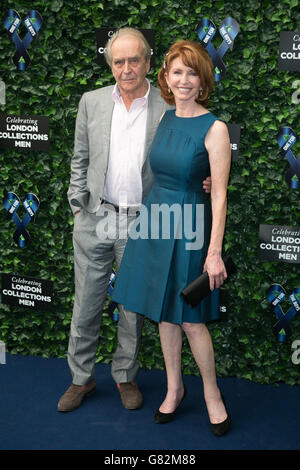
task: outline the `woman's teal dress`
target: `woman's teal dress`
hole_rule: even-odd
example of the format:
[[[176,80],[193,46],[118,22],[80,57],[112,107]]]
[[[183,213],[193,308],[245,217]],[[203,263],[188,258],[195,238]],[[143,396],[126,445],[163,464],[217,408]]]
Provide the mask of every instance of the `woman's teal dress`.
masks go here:
[[[217,319],[219,315],[219,292],[217,288],[195,308],[189,308],[181,295],[183,288],[202,273],[210,240],[211,224],[211,208],[210,195],[206,194],[202,187],[203,181],[210,173],[209,159],[204,143],[206,135],[211,125],[217,120],[216,116],[210,113],[191,118],[176,117],[174,109],[165,113],[157,130],[149,155],[150,163],[155,179],[154,183],[131,230],[113,291],[112,300],[121,304],[127,309],[143,315],[157,322],[164,321],[179,324],[184,322],[199,323]]]

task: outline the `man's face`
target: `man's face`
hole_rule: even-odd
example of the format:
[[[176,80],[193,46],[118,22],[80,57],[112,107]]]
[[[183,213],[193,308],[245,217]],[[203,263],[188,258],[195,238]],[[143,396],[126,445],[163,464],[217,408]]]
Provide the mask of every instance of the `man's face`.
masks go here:
[[[117,38],[114,42],[111,49],[112,60],[111,69],[120,91],[121,96],[126,95],[133,99],[144,96],[145,92],[145,78],[150,68],[150,61],[145,61],[143,50],[143,45],[140,39],[132,35],[127,35]]]

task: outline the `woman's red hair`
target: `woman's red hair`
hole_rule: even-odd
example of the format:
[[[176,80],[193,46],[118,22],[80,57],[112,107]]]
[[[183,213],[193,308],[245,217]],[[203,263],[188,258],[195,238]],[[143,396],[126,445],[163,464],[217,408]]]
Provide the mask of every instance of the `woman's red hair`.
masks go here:
[[[168,104],[173,105],[175,104],[174,94],[170,92],[166,81],[165,74],[169,72],[172,61],[179,57],[185,66],[192,68],[199,76],[202,89],[202,94],[194,101],[204,106],[208,106],[209,102],[209,97],[213,89],[215,81],[214,78],[214,67],[211,58],[203,46],[199,43],[187,40],[182,40],[173,44],[166,56],[164,63],[158,73],[158,81],[161,91],[161,96]]]

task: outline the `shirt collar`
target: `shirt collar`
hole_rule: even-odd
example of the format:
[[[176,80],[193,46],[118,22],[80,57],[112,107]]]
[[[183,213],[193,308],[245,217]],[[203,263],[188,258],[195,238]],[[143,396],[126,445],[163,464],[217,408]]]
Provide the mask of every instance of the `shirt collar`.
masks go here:
[[[119,90],[117,83],[116,83],[113,89],[112,94],[112,98],[115,103],[121,104],[123,101],[121,96]],[[134,102],[136,101],[140,101],[141,104],[143,104],[147,103],[149,94],[150,92],[150,83],[148,79],[146,77],[146,80],[148,87],[146,94],[142,97],[135,99]]]

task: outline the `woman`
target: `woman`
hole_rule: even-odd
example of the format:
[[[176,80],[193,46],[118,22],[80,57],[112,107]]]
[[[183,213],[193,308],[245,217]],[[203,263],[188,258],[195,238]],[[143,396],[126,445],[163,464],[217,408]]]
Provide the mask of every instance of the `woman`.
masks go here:
[[[216,118],[206,107],[214,84],[214,70],[210,57],[200,44],[185,40],[177,42],[170,48],[158,77],[162,97],[170,104],[176,104],[176,109],[167,112],[163,115],[151,148],[149,159],[155,178],[153,186],[144,203],[145,209],[135,227],[147,226],[147,235],[139,238],[131,232],[125,251],[112,298],[126,308],[158,322],[161,343],[167,374],[167,395],[155,415],[155,422],[164,423],[174,418],[176,409],[184,398],[186,393],[181,374],[182,329],[186,335],[203,380],[204,394],[212,431],[217,435],[222,435],[229,429],[231,421],[216,381],[214,354],[211,338],[204,322],[218,318],[218,289],[227,277],[226,270],[221,255],[226,215],[226,197],[231,155],[227,126]],[[211,293],[195,309],[190,308],[180,295],[183,288],[203,272],[208,271]],[[211,197],[203,190],[201,182],[210,174],[212,178]],[[167,222],[163,212],[156,208],[170,208]],[[175,212],[178,207],[182,208],[180,214]]]

